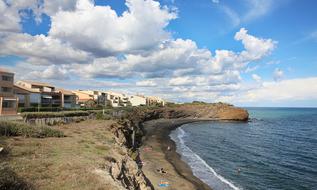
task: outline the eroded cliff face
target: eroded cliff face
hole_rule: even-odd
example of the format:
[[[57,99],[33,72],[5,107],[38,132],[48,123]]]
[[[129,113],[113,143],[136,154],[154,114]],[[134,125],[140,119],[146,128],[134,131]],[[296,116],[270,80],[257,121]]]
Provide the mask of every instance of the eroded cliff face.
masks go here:
[[[120,147],[120,151],[108,157],[107,169],[111,176],[123,189],[134,190],[149,190],[153,189],[152,184],[147,179],[138,163],[140,163],[138,148],[141,146],[143,135],[144,137],[145,132],[143,128],[142,123],[146,121],[163,118],[168,119],[184,118],[185,119],[207,119],[224,120],[247,121],[249,116],[247,111],[243,109],[234,107],[226,104],[212,104],[200,105],[187,104],[183,105],[179,105],[171,107],[166,107],[153,109],[143,108],[136,108],[130,112],[126,113],[124,117],[120,118],[117,123],[113,124],[111,127],[111,131],[114,135],[114,139],[116,143],[116,146]]]

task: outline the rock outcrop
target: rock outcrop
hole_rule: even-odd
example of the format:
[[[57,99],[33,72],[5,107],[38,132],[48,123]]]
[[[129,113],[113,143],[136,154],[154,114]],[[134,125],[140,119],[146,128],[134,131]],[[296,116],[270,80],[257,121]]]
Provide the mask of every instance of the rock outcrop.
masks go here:
[[[121,183],[124,188],[130,190],[150,190],[152,189],[150,185],[146,180],[145,176],[134,160],[133,160],[128,156],[123,156],[121,159],[117,160],[111,162],[110,173],[113,178]]]

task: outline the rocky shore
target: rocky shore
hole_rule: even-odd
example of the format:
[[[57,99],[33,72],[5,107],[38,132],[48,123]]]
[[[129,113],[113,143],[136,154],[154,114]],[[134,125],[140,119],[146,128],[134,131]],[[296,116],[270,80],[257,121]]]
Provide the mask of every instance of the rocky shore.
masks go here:
[[[116,123],[112,124],[111,130],[115,137],[115,141],[122,149],[124,153],[116,155],[112,155],[107,158],[108,162],[106,168],[112,177],[122,189],[137,190],[145,190],[156,189],[160,183],[164,183],[164,178],[173,181],[173,185],[167,189],[211,189],[193,175],[188,166],[180,160],[180,156],[175,151],[175,145],[168,137],[170,131],[183,124],[191,122],[206,120],[215,120],[248,121],[248,111],[226,104],[219,103],[217,104],[202,104],[195,105],[191,104],[179,105],[155,109],[136,109],[128,113]],[[159,167],[168,169],[167,175],[159,176],[157,170]],[[144,151],[148,145],[153,150],[155,148],[152,156]],[[172,148],[166,152],[168,146]]]

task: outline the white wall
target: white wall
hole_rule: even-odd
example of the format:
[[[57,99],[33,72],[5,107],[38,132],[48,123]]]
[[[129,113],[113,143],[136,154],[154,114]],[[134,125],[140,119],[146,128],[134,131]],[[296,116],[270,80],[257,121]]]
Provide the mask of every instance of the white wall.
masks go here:
[[[133,107],[134,106],[146,105],[146,98],[138,96],[131,96],[130,95],[129,100]]]

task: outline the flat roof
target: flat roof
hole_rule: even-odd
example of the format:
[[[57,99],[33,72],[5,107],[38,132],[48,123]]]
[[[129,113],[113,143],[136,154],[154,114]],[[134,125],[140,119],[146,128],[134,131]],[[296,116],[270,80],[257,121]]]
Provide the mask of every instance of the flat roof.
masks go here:
[[[6,69],[2,68],[0,68],[0,72],[3,73],[13,74],[14,76],[14,72],[12,72]]]
[[[22,80],[20,81],[23,82],[33,85],[39,86],[50,87],[54,88],[56,87],[47,83],[41,82],[32,81]]]

